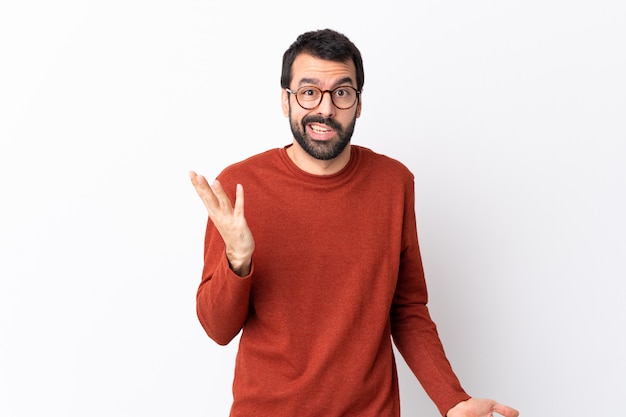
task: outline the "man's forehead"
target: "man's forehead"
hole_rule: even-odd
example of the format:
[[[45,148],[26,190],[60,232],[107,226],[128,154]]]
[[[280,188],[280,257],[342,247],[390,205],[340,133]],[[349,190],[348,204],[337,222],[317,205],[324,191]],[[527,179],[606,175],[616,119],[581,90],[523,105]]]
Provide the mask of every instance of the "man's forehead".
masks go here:
[[[337,84],[349,84],[354,85],[356,78],[356,69],[354,64],[351,59],[345,62],[321,59],[308,54],[300,54],[294,61],[292,68],[292,80],[300,85],[305,84],[315,84],[315,85],[328,83]]]
[[[349,76],[345,76],[347,77],[332,79],[324,79],[304,77],[296,81],[299,86],[304,85],[318,85],[322,84],[327,83],[335,85],[354,85],[354,79]]]

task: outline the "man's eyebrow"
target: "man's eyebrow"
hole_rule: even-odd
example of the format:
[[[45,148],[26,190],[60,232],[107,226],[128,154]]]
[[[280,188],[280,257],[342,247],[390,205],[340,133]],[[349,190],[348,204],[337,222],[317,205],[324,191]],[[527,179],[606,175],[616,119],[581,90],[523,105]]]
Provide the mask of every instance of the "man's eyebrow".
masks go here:
[[[302,78],[299,82],[299,86],[306,85],[317,85],[320,83],[319,79],[313,78]],[[350,77],[346,77],[339,79],[334,85],[336,86],[344,84],[348,84],[353,85],[354,83],[352,78]]]

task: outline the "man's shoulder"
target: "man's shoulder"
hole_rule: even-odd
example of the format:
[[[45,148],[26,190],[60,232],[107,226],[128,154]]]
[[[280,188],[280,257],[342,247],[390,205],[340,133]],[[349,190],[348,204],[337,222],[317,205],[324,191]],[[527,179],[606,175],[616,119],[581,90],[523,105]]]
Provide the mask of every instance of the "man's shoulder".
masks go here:
[[[389,174],[395,173],[396,175],[413,177],[413,174],[405,164],[399,160],[384,154],[376,152],[370,148],[357,145],[353,145],[364,164],[375,166],[378,169],[383,170]]]
[[[273,148],[253,155],[249,156],[244,159],[234,163],[229,166],[231,167],[235,167],[251,165],[267,162],[268,160],[277,158],[280,152],[280,148]]]
[[[228,166],[223,170],[221,175],[228,175],[234,173],[241,173],[261,168],[273,164],[276,160],[280,158],[280,148],[274,148],[250,156],[244,159],[234,163]]]

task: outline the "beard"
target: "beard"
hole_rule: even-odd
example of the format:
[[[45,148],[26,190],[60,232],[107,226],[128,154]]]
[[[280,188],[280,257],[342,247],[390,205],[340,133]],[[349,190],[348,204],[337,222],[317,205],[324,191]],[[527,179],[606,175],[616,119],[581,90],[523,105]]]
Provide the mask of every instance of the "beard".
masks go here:
[[[345,148],[349,144],[354,131],[356,120],[356,115],[348,126],[344,129],[342,125],[330,118],[325,118],[319,115],[311,115],[304,117],[300,123],[292,118],[290,106],[289,111],[289,118],[292,133],[297,142],[308,154],[317,159],[322,160],[330,160],[335,158],[342,153]],[[337,139],[326,141],[313,140],[306,131],[306,125],[310,123],[316,123],[323,124],[335,130],[337,135]]]

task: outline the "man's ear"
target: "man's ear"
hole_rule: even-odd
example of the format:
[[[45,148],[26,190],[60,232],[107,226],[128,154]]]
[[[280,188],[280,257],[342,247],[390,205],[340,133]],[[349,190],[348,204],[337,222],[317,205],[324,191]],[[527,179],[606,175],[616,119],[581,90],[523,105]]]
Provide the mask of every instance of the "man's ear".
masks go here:
[[[281,94],[282,109],[285,117],[289,117],[289,95],[290,95],[283,87]]]
[[[361,113],[361,107],[362,105],[361,98],[360,96],[357,105],[356,114],[356,118],[359,118]]]

